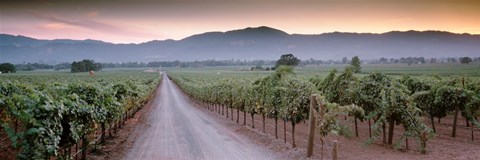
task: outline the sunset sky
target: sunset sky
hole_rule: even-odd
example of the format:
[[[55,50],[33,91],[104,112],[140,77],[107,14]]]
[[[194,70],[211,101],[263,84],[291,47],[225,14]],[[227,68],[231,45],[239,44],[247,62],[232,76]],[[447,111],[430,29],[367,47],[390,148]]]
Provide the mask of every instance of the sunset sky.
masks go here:
[[[2,0],[0,4],[0,33],[22,35],[42,39],[94,39],[117,43],[139,43],[154,40],[174,39],[178,40],[194,34],[212,31],[225,31],[249,27],[266,26],[282,30],[288,33],[309,34],[317,34],[336,31],[345,32],[358,32],[381,33],[396,30],[404,31],[409,30],[438,30],[462,33],[480,34],[480,0],[157,0],[127,0],[105,1],[100,2],[91,0],[74,1],[70,0],[55,1],[47,0]]]

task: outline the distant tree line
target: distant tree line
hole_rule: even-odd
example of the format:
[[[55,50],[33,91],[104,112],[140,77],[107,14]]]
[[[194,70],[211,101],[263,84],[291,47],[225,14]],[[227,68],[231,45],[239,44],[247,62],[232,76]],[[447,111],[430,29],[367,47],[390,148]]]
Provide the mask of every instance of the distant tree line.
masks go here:
[[[65,63],[61,63],[54,65],[54,69],[57,70],[62,70],[71,69],[72,63],[63,62]]]
[[[30,71],[38,69],[54,69],[55,66],[53,65],[37,63],[28,63],[26,64],[16,64],[15,66],[17,70],[22,71]]]
[[[77,62],[74,61],[71,66],[71,72],[74,73],[81,72],[98,71],[102,69],[102,67],[100,63],[95,63],[94,60],[92,60],[84,59],[84,60]]]
[[[278,60],[238,60],[231,59],[229,60],[213,60],[191,61],[181,61],[177,60],[173,61],[164,61],[142,62],[134,62],[98,63],[91,65],[89,69],[95,68],[95,66],[99,67],[98,70],[102,68],[147,68],[170,67],[192,68],[197,67],[226,66],[245,66],[255,70],[267,70],[267,66],[271,69],[276,67]],[[363,59],[359,62],[362,64],[424,64],[451,63],[458,63],[463,64],[476,63],[480,63],[480,57],[462,57],[454,58],[455,57],[442,58],[409,57],[393,58],[388,58],[382,57],[378,59]],[[86,63],[85,60],[80,62],[76,62],[76,68],[72,69],[72,63],[65,62],[53,65],[49,64],[35,63],[18,64],[14,65],[17,71],[28,71],[40,69],[46,69],[63,70],[70,69],[76,71],[82,68],[86,69],[83,63]],[[304,60],[299,60],[297,57],[298,62],[294,63],[299,66],[314,65],[343,64],[351,64],[352,62],[350,58],[344,57],[342,59],[336,60],[320,60],[312,58]],[[284,58],[288,59],[288,56]],[[92,59],[87,61],[93,61]]]
[[[456,58],[452,57],[444,58],[434,58],[414,57],[404,57],[396,59],[394,58],[387,58],[383,57],[377,60],[373,60],[369,61],[369,63],[374,64],[426,64],[447,63],[455,63],[468,64],[473,62],[478,63],[480,63],[480,57],[473,58],[467,57],[462,57]]]
[[[463,64],[476,63],[480,63],[480,57],[473,57],[475,58],[467,57],[462,57],[456,58],[452,57],[444,58],[436,58],[414,57],[410,57],[392,58],[388,58],[382,57],[378,59],[366,59],[361,61],[361,63],[370,64],[409,64],[407,65],[416,64],[428,64],[451,63],[459,63]],[[344,57],[340,60],[318,60],[311,58],[307,60],[302,60],[299,65],[301,66],[306,65],[312,65],[335,64],[348,64],[352,62],[350,61],[349,61],[347,57]]]
[[[17,70],[20,71],[31,71],[41,69],[50,69],[59,70],[70,69],[71,67],[71,63],[70,63],[64,62],[66,63],[61,63],[53,65],[49,64],[37,63],[30,63],[16,64],[14,65]]]
[[[235,60],[231,59],[233,60],[214,60],[192,61],[177,61],[179,60],[171,61],[157,61],[145,63],[146,62],[133,62],[111,63],[102,63],[103,68],[143,68],[148,67],[152,68],[163,67],[179,67],[183,68],[194,67],[199,67],[222,66],[259,66],[268,65],[272,66],[275,65],[276,61],[260,60],[253,60],[249,61],[245,60],[241,61],[242,60]]]

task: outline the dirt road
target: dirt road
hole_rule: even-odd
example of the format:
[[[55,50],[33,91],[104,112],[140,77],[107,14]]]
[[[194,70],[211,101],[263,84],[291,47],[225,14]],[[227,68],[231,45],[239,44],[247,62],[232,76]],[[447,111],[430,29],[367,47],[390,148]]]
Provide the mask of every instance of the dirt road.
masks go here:
[[[225,128],[203,112],[200,111],[195,107],[189,101],[165,74],[161,83],[159,96],[155,97],[152,111],[148,116],[148,127],[136,140],[133,146],[128,153],[126,159],[230,159],[274,159],[273,154],[268,150],[256,145],[249,140]]]

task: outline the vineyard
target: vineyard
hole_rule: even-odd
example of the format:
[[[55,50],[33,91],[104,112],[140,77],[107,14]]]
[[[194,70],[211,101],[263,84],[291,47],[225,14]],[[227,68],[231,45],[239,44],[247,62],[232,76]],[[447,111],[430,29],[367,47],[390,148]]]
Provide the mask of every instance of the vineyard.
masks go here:
[[[1,139],[2,144],[9,142],[16,150],[1,156],[16,155],[18,159],[49,159],[53,157],[60,159],[70,159],[74,157],[85,157],[87,147],[91,146],[95,147],[104,141],[107,134],[111,135],[121,128],[124,121],[138,110],[151,98],[151,94],[156,88],[160,80],[159,73],[125,72],[106,72],[97,74],[93,76],[82,73],[73,74],[54,72],[44,73],[0,75],[0,121],[2,126],[0,133],[8,135],[8,139]]]
[[[205,71],[191,70],[171,70],[168,75],[185,93],[208,110],[224,116],[231,121],[256,128],[265,133],[268,118],[272,119],[273,131],[272,135],[276,138],[282,138],[295,148],[297,142],[295,134],[296,125],[308,120],[310,99],[312,94],[318,95],[316,100],[323,109],[318,114],[316,135],[319,135],[322,145],[325,137],[332,135],[339,135],[359,137],[358,125],[367,121],[368,127],[367,137],[363,137],[365,145],[375,143],[393,147],[395,149],[413,149],[418,153],[429,153],[428,141],[445,134],[444,127],[449,128],[449,137],[457,137],[459,122],[463,120],[470,133],[462,127],[462,136],[469,136],[471,142],[475,141],[475,134],[480,126],[477,121],[480,111],[480,82],[478,78],[463,75],[443,76],[428,74],[416,74],[406,75],[392,74],[388,75],[377,72],[358,74],[354,74],[348,66],[342,71],[333,70],[326,74],[312,74],[301,69],[297,75],[292,68],[282,67],[273,72],[251,72],[216,70]],[[438,133],[436,127],[442,118],[451,121],[448,126],[442,125],[442,132]],[[255,117],[260,117],[261,126],[256,125]],[[287,138],[287,127],[291,136]],[[412,145],[409,139],[417,142]],[[351,129],[354,135],[348,135]],[[279,129],[285,133],[278,133]],[[279,126],[279,121],[284,123]]]
[[[194,102],[203,108],[202,110],[226,119],[230,122],[245,126],[264,135],[268,135],[292,148],[305,148],[309,143],[311,118],[315,116],[314,147],[313,158],[332,158],[334,153],[339,152],[340,157],[348,159],[382,158],[367,156],[394,152],[399,150],[408,154],[400,154],[389,158],[417,158],[421,155],[431,155],[427,159],[455,157],[459,155],[468,155],[466,159],[480,157],[474,152],[479,145],[478,141],[480,125],[477,120],[480,115],[480,80],[474,72],[475,66],[467,66],[461,72],[440,70],[440,74],[429,74],[433,69],[425,71],[408,67],[398,70],[386,68],[377,72],[375,68],[366,67],[364,73],[353,73],[350,67],[335,67],[326,69],[296,68],[280,66],[274,71],[246,71],[235,68],[193,68],[187,69],[167,68],[169,78]],[[127,119],[153,98],[152,94],[159,84],[161,77],[158,73],[147,73],[132,71],[108,71],[90,75],[83,73],[41,72],[27,72],[19,74],[0,75],[0,138],[0,142],[4,147],[7,143],[10,148],[0,148],[5,154],[1,154],[0,159],[74,159],[86,157],[87,151],[94,150],[122,127]],[[173,125],[183,117],[194,117],[198,112],[185,101],[181,101],[181,92],[174,90],[169,79],[168,87],[164,87],[163,100],[157,96],[155,102],[157,108],[151,110],[154,122],[164,121],[156,126]],[[159,127],[152,130],[140,130],[149,133],[140,138],[139,149],[134,151],[133,157],[141,156],[144,152],[143,143],[162,142],[153,139]],[[207,132],[200,130],[191,134],[189,130],[164,131],[161,127],[160,131],[168,134],[189,133],[191,139],[197,138],[194,133]],[[454,154],[456,150],[452,146],[470,148],[472,152]],[[369,151],[360,156],[354,154],[372,147],[379,152]],[[215,137],[218,143],[222,143],[223,137]],[[344,151],[338,151],[337,140]],[[181,126],[192,127],[185,121]],[[399,74],[405,70],[411,70],[406,74]],[[147,153],[159,153],[155,149]],[[239,148],[229,148],[232,152]],[[174,153],[182,154],[182,149]],[[185,137],[168,137],[172,139]],[[258,141],[272,141],[262,139]],[[304,152],[300,157],[304,159]]]

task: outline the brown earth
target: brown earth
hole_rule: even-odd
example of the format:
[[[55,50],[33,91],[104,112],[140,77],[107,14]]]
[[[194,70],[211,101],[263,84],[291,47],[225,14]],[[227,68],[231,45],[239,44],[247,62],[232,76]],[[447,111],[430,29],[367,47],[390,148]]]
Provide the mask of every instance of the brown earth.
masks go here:
[[[6,159],[4,160],[11,159],[15,159],[18,151],[18,149],[13,149],[15,148],[11,147],[12,144],[7,134],[3,129],[3,126],[0,130],[0,159]]]

